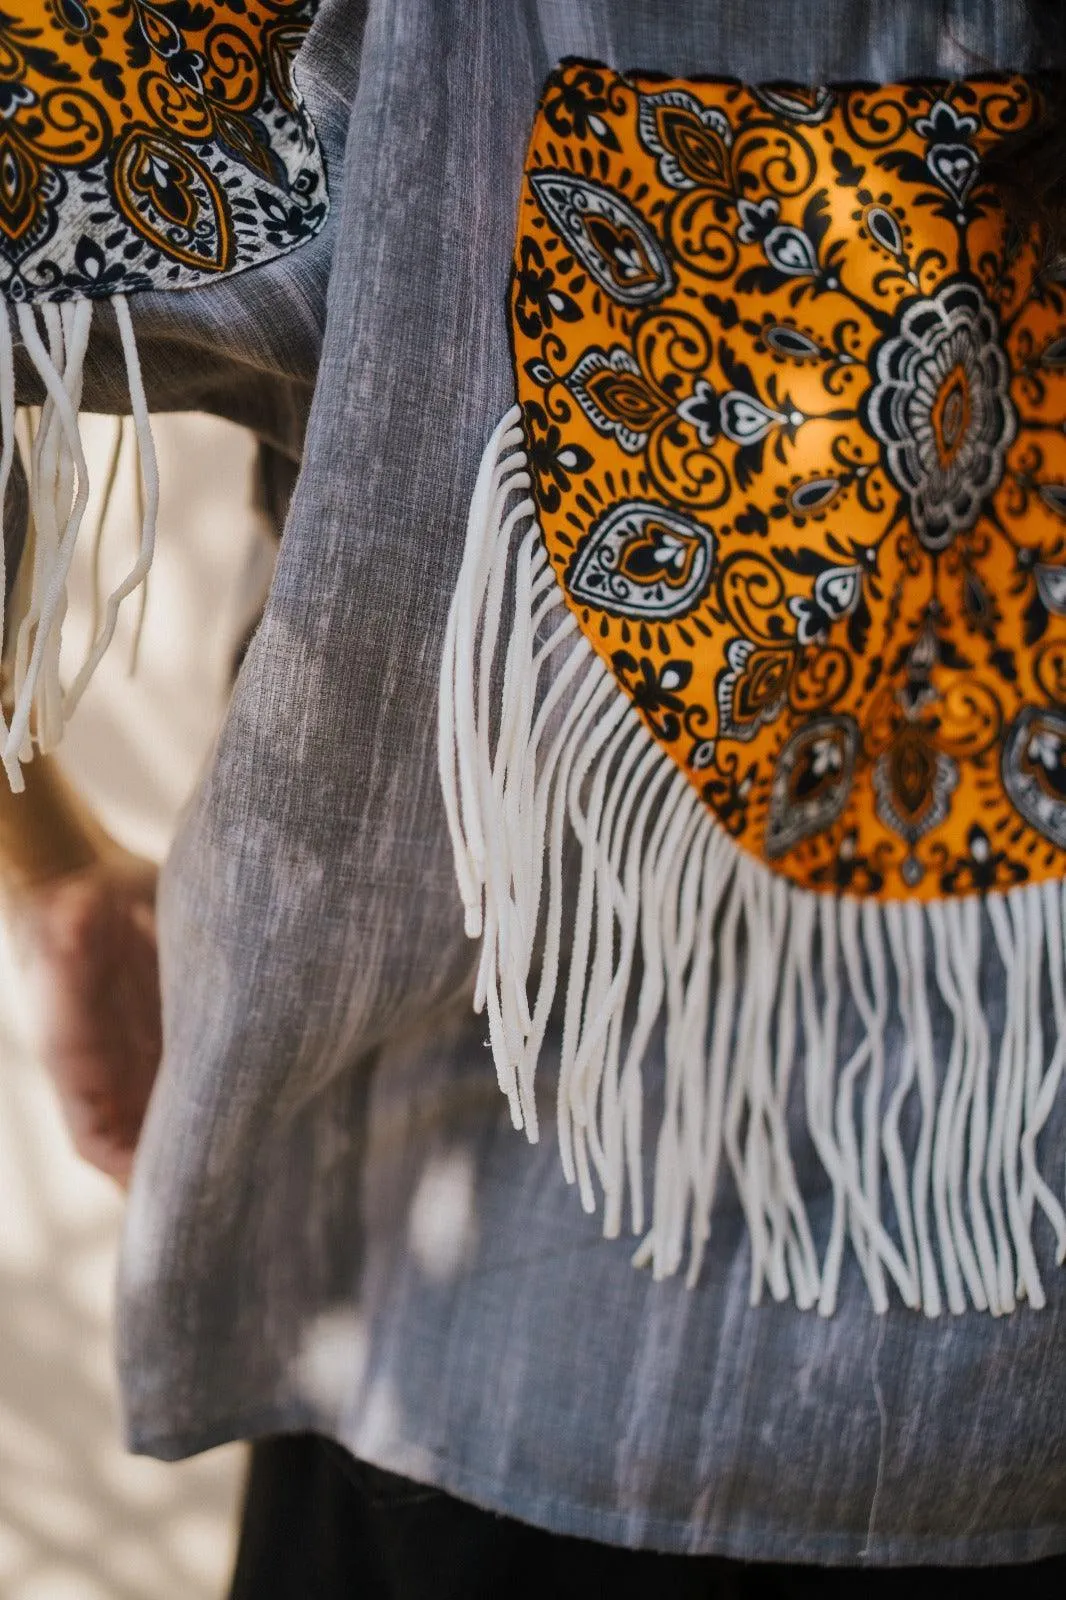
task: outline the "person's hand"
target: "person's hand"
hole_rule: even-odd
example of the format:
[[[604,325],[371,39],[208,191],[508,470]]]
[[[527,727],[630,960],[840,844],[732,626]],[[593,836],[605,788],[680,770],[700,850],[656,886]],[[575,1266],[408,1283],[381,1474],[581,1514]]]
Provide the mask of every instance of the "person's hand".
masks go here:
[[[156,867],[109,844],[96,862],[18,889],[8,907],[15,943],[28,984],[33,1042],[58,1091],[68,1128],[80,1156],[125,1186],[161,1052],[161,1017],[154,908],[157,876]]]

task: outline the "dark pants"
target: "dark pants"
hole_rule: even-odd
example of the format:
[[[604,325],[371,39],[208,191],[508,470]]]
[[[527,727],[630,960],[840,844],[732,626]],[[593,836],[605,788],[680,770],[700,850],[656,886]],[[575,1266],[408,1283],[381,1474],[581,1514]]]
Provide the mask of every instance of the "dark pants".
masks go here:
[[[1000,1600],[1004,1594],[1024,1593],[1026,1600],[1062,1600],[1066,1592],[1066,1556],[1024,1568],[855,1570],[744,1564],[711,1557],[665,1556],[552,1535],[359,1462],[331,1441],[309,1435],[266,1440],[254,1446],[236,1569],[230,1600],[527,1600],[637,1600],[849,1600],[858,1595],[889,1600]]]

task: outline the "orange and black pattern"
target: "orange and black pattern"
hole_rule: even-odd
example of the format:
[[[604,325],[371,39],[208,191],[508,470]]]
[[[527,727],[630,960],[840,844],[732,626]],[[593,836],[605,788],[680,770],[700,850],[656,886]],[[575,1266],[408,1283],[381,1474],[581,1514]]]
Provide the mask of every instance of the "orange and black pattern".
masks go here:
[[[1021,75],[811,89],[615,74],[595,64],[567,61],[550,78],[539,109],[524,173],[510,302],[516,373],[543,540],[577,622],[657,738],[738,843],[804,888],[893,898],[971,893],[1066,875],[1066,284],[1038,268],[1037,241],[1012,238],[979,163],[988,146],[1035,115],[1035,88]]]
[[[188,287],[284,253],[319,231],[328,209],[324,175],[315,133],[293,86],[292,65],[314,8],[313,0],[151,0],[37,0],[0,6],[0,292],[10,301],[96,297],[149,288]]]

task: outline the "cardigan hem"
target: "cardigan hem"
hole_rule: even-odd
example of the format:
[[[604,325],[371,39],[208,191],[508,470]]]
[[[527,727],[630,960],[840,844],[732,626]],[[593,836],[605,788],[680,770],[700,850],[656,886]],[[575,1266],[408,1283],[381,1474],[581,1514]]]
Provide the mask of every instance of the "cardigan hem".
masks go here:
[[[391,1448],[366,1445],[310,1411],[295,1407],[267,1406],[190,1430],[153,1433],[130,1425],[126,1433],[130,1453],[175,1462],[233,1442],[251,1442],[270,1435],[313,1432],[332,1439],[361,1460],[487,1509],[554,1533],[632,1549],[644,1548],[675,1555],[715,1556],[739,1561],[856,1568],[1021,1566],[1066,1553],[1066,1521],[956,1536],[938,1534],[809,1532],[739,1518],[729,1529],[641,1511],[614,1510],[569,1496],[557,1496],[523,1485],[507,1484],[419,1444],[396,1441]]]

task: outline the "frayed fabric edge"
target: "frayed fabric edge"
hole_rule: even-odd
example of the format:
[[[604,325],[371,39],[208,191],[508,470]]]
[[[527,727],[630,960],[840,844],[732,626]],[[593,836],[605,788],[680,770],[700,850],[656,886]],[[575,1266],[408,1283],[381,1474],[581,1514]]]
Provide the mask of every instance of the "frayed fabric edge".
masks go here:
[[[126,371],[131,415],[138,449],[141,491],[139,547],[133,564],[94,619],[87,655],[67,688],[60,681],[60,655],[70,569],[89,503],[89,477],[79,424],[85,360],[92,328],[93,302],[89,299],[13,307],[10,314],[26,357],[42,382],[44,397],[35,427],[31,422],[25,456],[29,493],[29,524],[26,547],[15,581],[0,646],[10,723],[0,710],[1,758],[14,793],[26,787],[21,767],[32,759],[35,748],[44,753],[55,748],[113,637],[122,601],[144,584],[153,559],[159,496],[158,470],[132,321],[125,296],[115,295],[109,302],[115,314]],[[0,516],[17,448],[13,328],[8,313],[0,313]],[[0,523],[0,595],[6,592],[2,530]]]
[[[891,1296],[929,1316],[1046,1304],[1032,1236],[1038,1213],[1053,1230],[1059,1264],[1066,1260],[1066,1212],[1039,1168],[1036,1145],[1058,1095],[1066,1059],[1066,885],[1042,884],[956,901],[882,903],[803,891],[741,850],[707,809],[685,775],[657,745],[570,613],[539,534],[517,406],[500,421],[481,462],[446,633],[439,696],[440,778],[468,935],[482,944],[474,1006],[486,1014],[496,1072],[515,1126],[538,1140],[535,1069],[556,1001],[564,1019],[556,1111],[562,1167],[590,1213],[602,1202],[604,1235],[620,1235],[625,1211],[640,1242],[633,1259],[660,1280],[681,1271],[696,1285],[710,1238],[717,1188],[728,1167],[745,1215],[751,1246],[750,1302],[770,1296],[832,1315],[849,1246],[879,1314]],[[789,1121],[796,1103],[829,1187],[829,1227],[820,1246],[794,1164]],[[650,1192],[645,1194],[645,1075],[653,1043],[666,1062]],[[1005,1018],[995,1031],[986,1017],[977,975],[989,937],[1004,977]],[[893,1012],[905,1042],[889,1084],[884,1039]],[[947,1055],[933,1042],[932,1006],[951,1021]],[[567,883],[562,863],[568,835],[581,852],[576,884]],[[1044,1040],[1042,997],[1049,996],[1055,1022]],[[861,1024],[858,1040],[844,1026],[844,1001]]]

